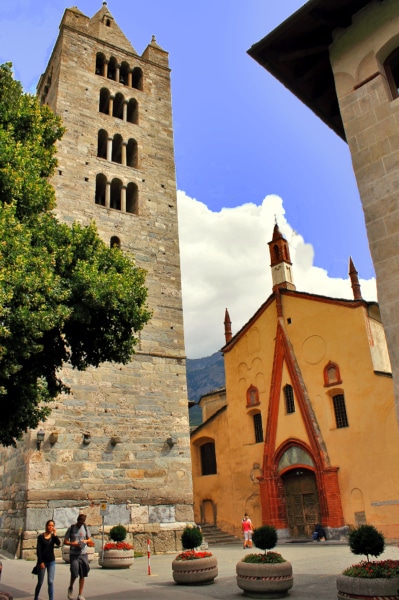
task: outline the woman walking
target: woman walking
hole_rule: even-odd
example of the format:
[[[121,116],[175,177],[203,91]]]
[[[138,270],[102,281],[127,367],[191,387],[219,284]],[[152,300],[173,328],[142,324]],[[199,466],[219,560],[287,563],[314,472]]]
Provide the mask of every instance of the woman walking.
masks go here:
[[[247,548],[252,548],[252,539],[253,527],[252,522],[247,513],[245,513],[244,517],[242,520],[242,531],[244,535],[244,546],[243,544],[244,549]]]
[[[53,520],[48,520],[46,524],[45,532],[39,535],[37,539],[37,547],[36,551],[37,555],[38,581],[35,590],[35,600],[39,600],[39,594],[44,580],[46,568],[47,570],[48,594],[49,600],[54,600],[54,588],[55,564],[54,546],[60,547],[61,542],[56,533],[55,524]]]

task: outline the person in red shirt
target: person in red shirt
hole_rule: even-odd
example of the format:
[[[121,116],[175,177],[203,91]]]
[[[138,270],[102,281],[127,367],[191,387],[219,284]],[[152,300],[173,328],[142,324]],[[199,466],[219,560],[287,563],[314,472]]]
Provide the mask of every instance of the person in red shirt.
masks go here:
[[[244,517],[242,520],[242,531],[244,535],[244,549],[247,548],[252,548],[252,539],[253,527],[252,522],[247,513],[245,513]]]

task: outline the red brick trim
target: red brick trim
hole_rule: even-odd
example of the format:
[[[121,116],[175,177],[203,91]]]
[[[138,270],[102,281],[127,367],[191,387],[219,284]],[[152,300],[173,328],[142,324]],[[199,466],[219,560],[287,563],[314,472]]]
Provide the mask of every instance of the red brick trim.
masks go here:
[[[262,510],[262,522],[272,524],[278,529],[288,529],[288,522],[285,508],[284,487],[281,475],[277,471],[280,458],[287,449],[292,446],[299,446],[313,459],[314,468],[304,464],[304,468],[314,471],[317,485],[321,518],[324,526],[337,527],[344,525],[343,513],[338,478],[338,467],[331,467],[321,434],[307,394],[306,387],[290,342],[283,324],[283,318],[279,318],[277,325],[273,366],[270,390],[268,411],[266,427],[263,464],[263,475],[259,479]],[[295,438],[288,439],[276,449],[276,438],[282,381],[282,372],[285,361],[290,376],[295,395],[296,404],[304,422],[309,443]],[[291,468],[298,468],[297,464]]]

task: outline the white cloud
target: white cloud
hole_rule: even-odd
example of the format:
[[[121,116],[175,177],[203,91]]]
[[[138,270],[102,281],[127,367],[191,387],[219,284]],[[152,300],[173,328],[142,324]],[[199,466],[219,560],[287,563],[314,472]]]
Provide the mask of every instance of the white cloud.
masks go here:
[[[327,271],[313,265],[314,253],[312,245],[304,241],[303,237],[292,229],[286,219],[282,199],[275,195],[268,195],[260,206],[250,203],[233,208],[225,208],[218,212],[213,212],[204,204],[178,190],[178,208],[186,353],[189,358],[208,356],[224,346],[224,309],[229,308],[233,335],[243,326],[272,292],[272,284],[268,243],[271,239],[276,217],[280,229],[290,246],[294,282],[298,291],[310,292],[338,298],[353,298],[350,280],[329,277]],[[375,279],[360,280],[363,297],[369,300],[377,300]]]

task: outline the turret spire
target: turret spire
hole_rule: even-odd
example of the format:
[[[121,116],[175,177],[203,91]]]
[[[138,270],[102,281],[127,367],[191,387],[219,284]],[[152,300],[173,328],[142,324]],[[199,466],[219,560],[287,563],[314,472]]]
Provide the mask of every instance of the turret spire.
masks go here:
[[[351,286],[353,291],[353,295],[355,300],[359,300],[362,299],[361,290],[361,288],[358,277],[358,273],[355,267],[353,262],[352,257],[350,257],[349,264],[349,274],[351,281]]]
[[[226,344],[232,339],[231,322],[228,310],[226,307],[225,314],[224,324],[225,334],[225,340]]]

